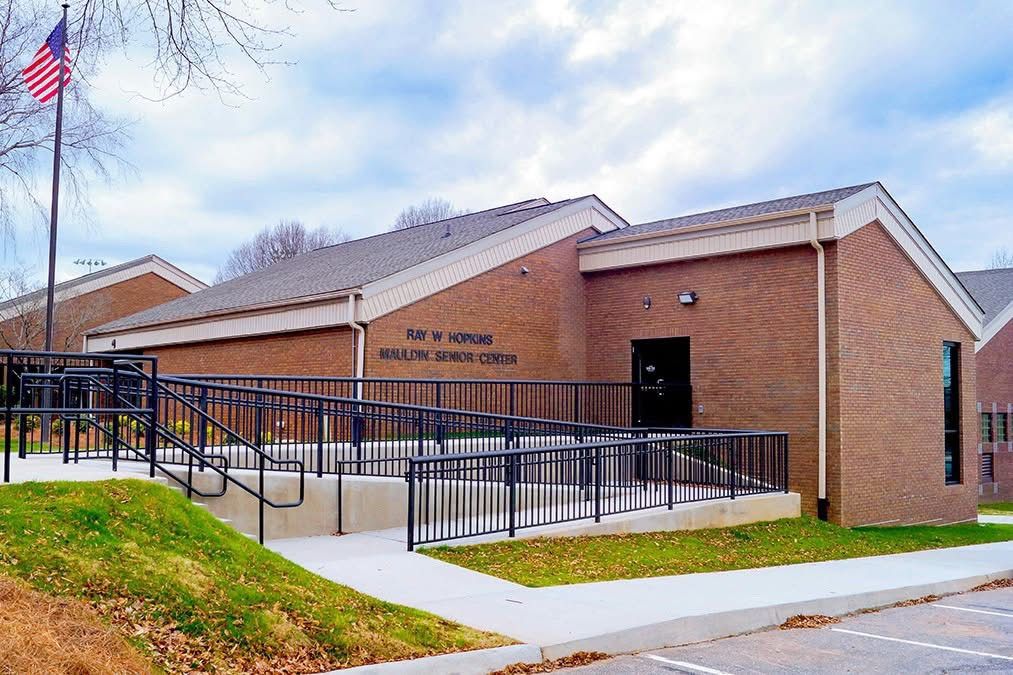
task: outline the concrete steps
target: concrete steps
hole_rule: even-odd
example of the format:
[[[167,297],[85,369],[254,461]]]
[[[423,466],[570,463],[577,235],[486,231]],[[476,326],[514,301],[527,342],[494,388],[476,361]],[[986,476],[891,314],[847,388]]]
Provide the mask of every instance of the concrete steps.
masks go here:
[[[243,535],[251,540],[258,541],[258,535],[240,530],[236,527],[233,520],[226,518],[219,517],[212,512],[208,504],[191,500],[191,505],[208,512],[215,516],[218,521],[235,529]],[[168,479],[163,477],[155,477],[155,481],[167,486],[171,490],[185,495],[185,490],[181,487],[177,485],[170,485]]]

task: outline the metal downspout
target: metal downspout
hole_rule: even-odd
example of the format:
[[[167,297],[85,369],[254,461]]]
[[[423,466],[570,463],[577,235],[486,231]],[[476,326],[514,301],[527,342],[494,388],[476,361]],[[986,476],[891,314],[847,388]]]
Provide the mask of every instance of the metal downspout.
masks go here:
[[[354,348],[354,377],[362,379],[364,370],[364,348],[365,328],[356,322],[355,318],[356,314],[356,306],[355,293],[348,295],[348,324],[357,335],[356,344]],[[358,394],[358,387],[356,387],[356,394]]]
[[[825,252],[818,240],[818,229],[816,211],[810,211],[810,243],[817,253],[818,320],[818,478],[817,505],[818,517],[822,520],[828,520],[829,501],[827,497],[827,449],[826,445],[827,427],[827,362]]]

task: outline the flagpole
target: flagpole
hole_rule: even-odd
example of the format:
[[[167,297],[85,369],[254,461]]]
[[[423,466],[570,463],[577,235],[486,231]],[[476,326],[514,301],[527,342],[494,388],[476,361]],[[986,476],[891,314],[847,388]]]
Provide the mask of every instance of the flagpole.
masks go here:
[[[56,123],[54,143],[54,156],[51,213],[49,236],[49,257],[46,312],[46,327],[44,349],[47,353],[53,351],[55,311],[55,282],[57,243],[57,232],[59,197],[59,183],[61,163],[62,131],[62,123],[67,35],[67,19],[69,3],[62,3],[63,13],[60,52],[60,62],[58,74]],[[41,439],[43,443],[49,443],[51,434],[50,415],[42,415]],[[42,394],[45,407],[51,406],[51,390],[47,388]],[[46,373],[51,372],[52,362],[47,355],[44,360]]]
[[[69,3],[62,3],[63,13],[60,53],[60,64],[58,74],[56,124],[54,144],[54,159],[50,226],[49,233],[49,257],[46,318],[45,351],[49,352],[53,350],[55,303],[55,284],[57,241],[57,233],[62,134],[62,123],[67,35],[68,26],[67,21]]]

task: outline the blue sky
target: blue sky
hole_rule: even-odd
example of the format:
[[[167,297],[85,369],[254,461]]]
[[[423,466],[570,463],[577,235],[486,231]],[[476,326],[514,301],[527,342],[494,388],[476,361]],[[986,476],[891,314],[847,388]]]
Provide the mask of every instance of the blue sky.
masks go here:
[[[90,186],[91,212],[64,211],[61,218],[60,278],[75,276],[74,257],[101,257],[113,263],[154,252],[208,281],[232,247],[281,217],[341,228],[355,237],[385,230],[402,207],[438,195],[472,211],[539,195],[554,200],[594,192],[632,223],[880,179],[955,270],[981,268],[996,248],[1013,246],[1013,3],[705,2],[466,2],[348,1],[353,13],[335,13],[307,0],[302,14],[288,15],[273,7],[296,34],[281,54],[295,65],[274,67],[265,75],[244,63],[235,68],[250,98],[222,104],[216,96],[195,91],[159,104],[133,94],[153,92],[142,53],[128,53],[108,60],[92,83],[94,99],[106,110],[137,121],[124,154],[135,170]],[[45,233],[25,224],[15,255],[44,275]]]

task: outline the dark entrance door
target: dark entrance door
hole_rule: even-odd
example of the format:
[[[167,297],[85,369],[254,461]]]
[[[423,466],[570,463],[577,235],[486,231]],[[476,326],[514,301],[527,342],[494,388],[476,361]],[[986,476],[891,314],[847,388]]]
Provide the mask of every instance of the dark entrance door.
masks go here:
[[[633,395],[633,418],[635,426],[654,427],[692,427],[692,401],[690,381],[690,337],[675,337],[671,338],[632,340],[632,378],[635,385]]]

